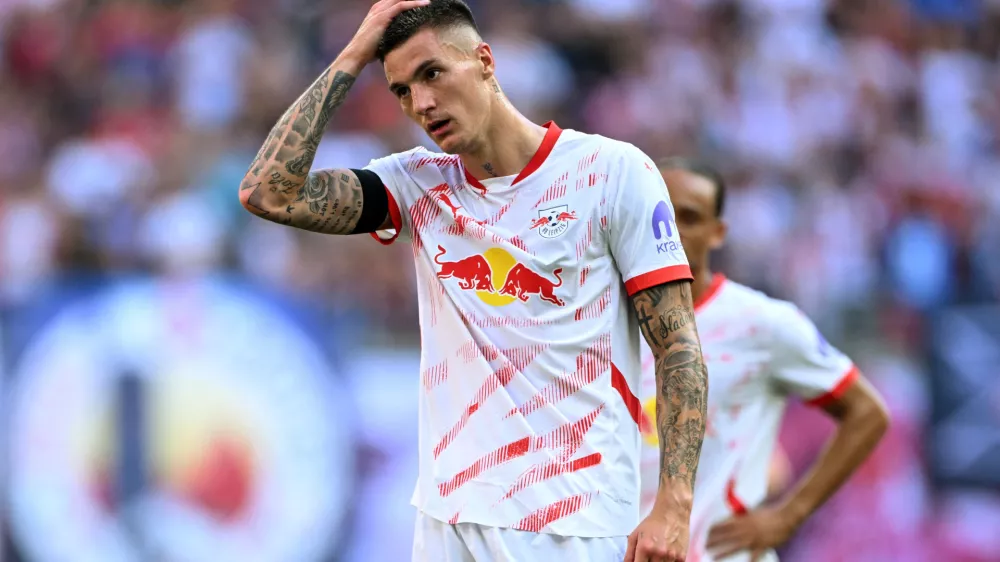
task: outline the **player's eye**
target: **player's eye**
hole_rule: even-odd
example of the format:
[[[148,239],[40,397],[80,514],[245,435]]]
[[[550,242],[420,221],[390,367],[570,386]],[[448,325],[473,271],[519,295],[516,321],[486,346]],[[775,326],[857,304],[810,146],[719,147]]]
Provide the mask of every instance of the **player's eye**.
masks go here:
[[[409,96],[410,92],[410,89],[405,87],[401,87],[396,89],[396,96],[401,99],[405,98],[405,97]]]
[[[430,80],[434,80],[438,78],[442,72],[438,69],[429,69],[426,74],[427,79]]]
[[[685,224],[697,224],[701,218],[699,214],[686,209],[682,209],[677,211],[677,219],[678,223]]]

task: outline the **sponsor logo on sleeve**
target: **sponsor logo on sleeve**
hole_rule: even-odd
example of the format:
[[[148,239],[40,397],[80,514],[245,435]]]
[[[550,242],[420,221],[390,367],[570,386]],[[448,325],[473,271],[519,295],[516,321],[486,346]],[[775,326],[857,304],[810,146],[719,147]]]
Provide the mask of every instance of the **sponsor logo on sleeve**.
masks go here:
[[[657,246],[657,253],[670,253],[682,251],[682,247],[677,239],[675,239],[676,228],[676,224],[672,208],[666,201],[660,201],[654,209],[652,216],[652,229],[654,237],[658,241]]]

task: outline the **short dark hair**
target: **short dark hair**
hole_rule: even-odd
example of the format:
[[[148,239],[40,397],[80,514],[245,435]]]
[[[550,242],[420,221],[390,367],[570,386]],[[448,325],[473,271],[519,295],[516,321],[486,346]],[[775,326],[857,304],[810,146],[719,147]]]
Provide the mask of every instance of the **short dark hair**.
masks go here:
[[[425,28],[442,29],[463,25],[471,27],[479,34],[480,32],[470,8],[463,0],[432,0],[428,5],[407,10],[399,14],[391,21],[381,39],[376,52],[378,59],[384,63],[386,56],[392,51],[404,43]]]
[[[682,170],[687,171],[707,179],[714,185],[716,193],[715,206],[715,217],[721,217],[724,209],[727,188],[725,180],[721,173],[712,165],[704,161],[692,158],[676,156],[662,159],[656,163],[661,170]]]

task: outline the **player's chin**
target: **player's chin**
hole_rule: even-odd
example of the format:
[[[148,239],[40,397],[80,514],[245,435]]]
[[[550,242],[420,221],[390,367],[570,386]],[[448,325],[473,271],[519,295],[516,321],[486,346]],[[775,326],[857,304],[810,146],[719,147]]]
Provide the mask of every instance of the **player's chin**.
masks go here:
[[[452,155],[464,154],[474,152],[472,144],[469,138],[460,131],[455,129],[450,130],[443,135],[437,136],[432,135],[432,139],[442,152]]]
[[[452,155],[456,155],[468,152],[466,144],[456,135],[450,135],[446,137],[435,141],[440,150],[444,153]]]

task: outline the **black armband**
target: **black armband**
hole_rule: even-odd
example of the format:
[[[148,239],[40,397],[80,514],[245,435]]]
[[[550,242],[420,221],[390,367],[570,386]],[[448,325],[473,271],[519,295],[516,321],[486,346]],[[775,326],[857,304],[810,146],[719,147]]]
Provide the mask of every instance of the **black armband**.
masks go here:
[[[375,232],[382,225],[389,213],[389,203],[386,188],[380,177],[372,171],[359,169],[351,169],[359,179],[363,195],[363,204],[360,218],[352,234]]]

